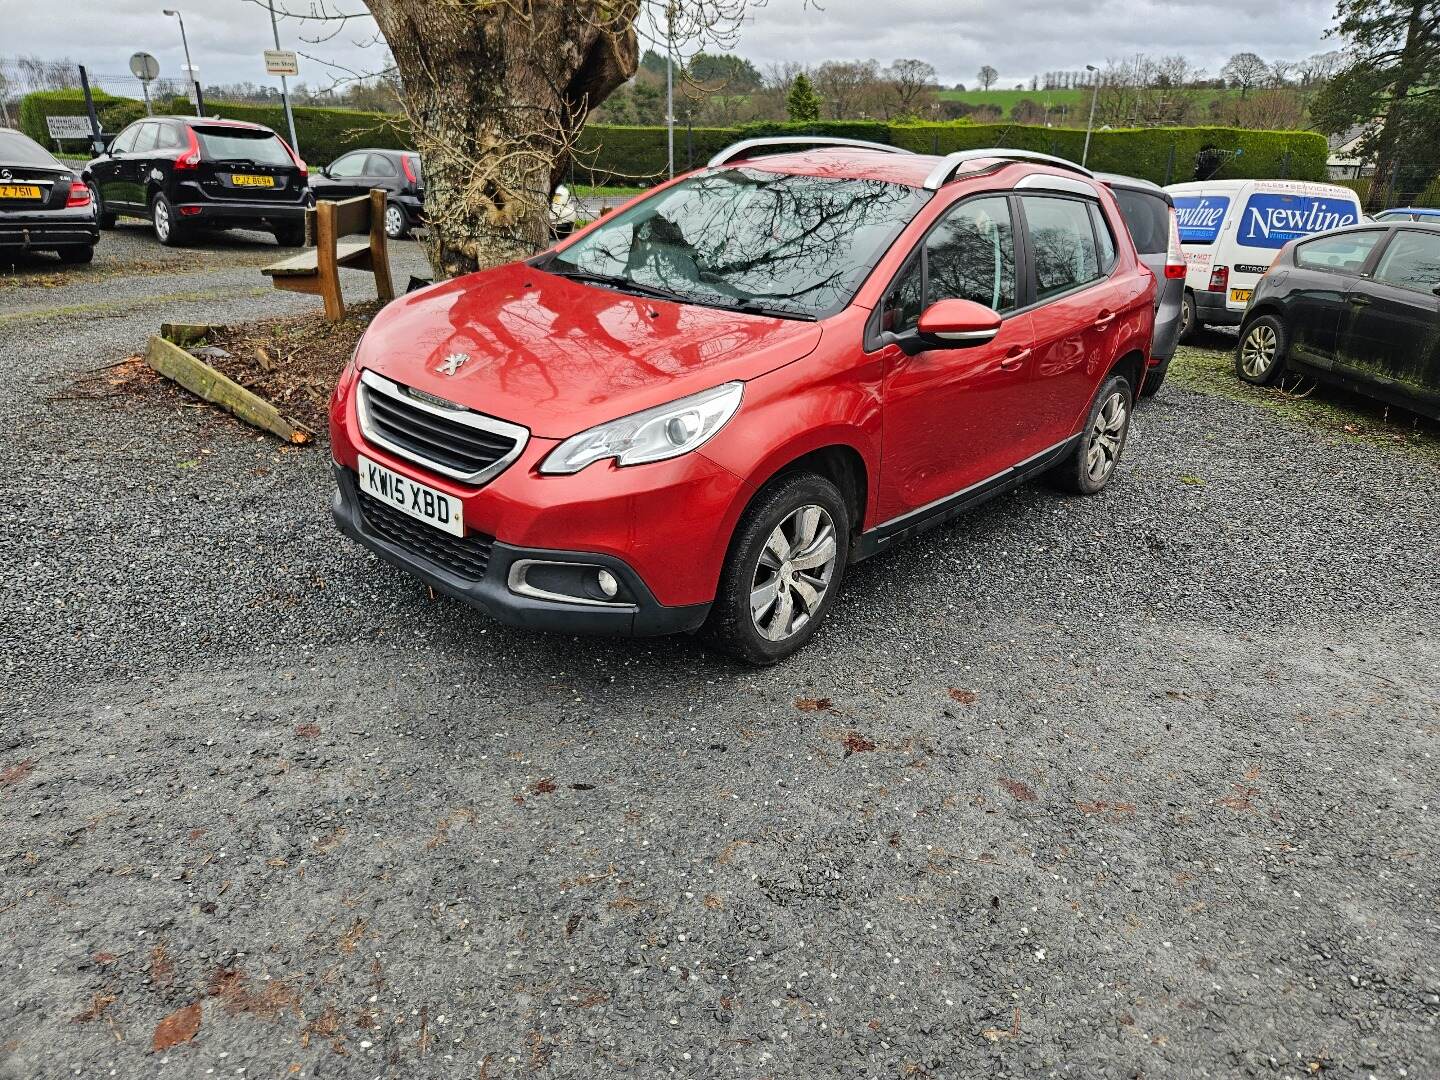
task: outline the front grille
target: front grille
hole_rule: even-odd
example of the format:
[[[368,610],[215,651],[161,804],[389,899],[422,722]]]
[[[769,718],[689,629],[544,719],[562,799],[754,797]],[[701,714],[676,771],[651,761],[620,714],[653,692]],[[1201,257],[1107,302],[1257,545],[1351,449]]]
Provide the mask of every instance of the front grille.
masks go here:
[[[368,528],[383,538],[450,571],[461,578],[477,581],[485,576],[494,539],[481,533],[471,533],[462,538],[451,536],[421,522],[364,492],[357,490],[361,511]]]
[[[362,376],[358,394],[360,424],[366,436],[375,443],[443,475],[469,483],[480,484],[502,471],[521,453],[528,438],[528,430],[463,408],[447,409],[412,397],[407,389],[368,370]]]

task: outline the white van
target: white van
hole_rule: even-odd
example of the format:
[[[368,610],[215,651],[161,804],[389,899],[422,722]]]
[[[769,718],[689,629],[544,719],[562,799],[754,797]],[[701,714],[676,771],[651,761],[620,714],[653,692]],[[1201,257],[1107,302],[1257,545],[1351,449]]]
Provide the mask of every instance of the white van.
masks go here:
[[[1359,222],[1362,212],[1357,195],[1348,188],[1328,184],[1285,180],[1215,180],[1172,185],[1166,188],[1173,198],[1187,270],[1181,341],[1205,325],[1239,325],[1254,287],[1285,243],[1310,234]]]

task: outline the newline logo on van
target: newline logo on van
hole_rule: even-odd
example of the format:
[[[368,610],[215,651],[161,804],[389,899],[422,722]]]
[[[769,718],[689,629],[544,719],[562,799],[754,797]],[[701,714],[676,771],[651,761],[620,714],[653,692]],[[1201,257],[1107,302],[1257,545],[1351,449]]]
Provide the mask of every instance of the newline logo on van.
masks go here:
[[[1243,232],[1238,238],[1239,242],[1248,246],[1279,248],[1289,241],[1309,234],[1355,223],[1358,219],[1355,204],[1346,200],[1276,195],[1252,195],[1245,208]]]
[[[1189,196],[1176,196],[1174,200],[1177,222],[1182,243],[1189,244],[1209,244],[1215,241],[1230,203],[1229,197]]]

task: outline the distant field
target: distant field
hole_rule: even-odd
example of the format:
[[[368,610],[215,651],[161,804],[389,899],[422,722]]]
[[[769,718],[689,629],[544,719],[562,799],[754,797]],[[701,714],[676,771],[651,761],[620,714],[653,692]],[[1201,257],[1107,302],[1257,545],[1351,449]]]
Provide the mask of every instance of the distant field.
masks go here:
[[[938,96],[941,100],[961,102],[974,106],[993,105],[1002,109],[1002,116],[1008,118],[1013,106],[1022,99],[1029,99],[1043,106],[1068,106],[1072,112],[1089,107],[1091,93],[1089,88],[1053,90],[965,90],[940,90]],[[1235,90],[1198,89],[1179,92],[1197,101],[1202,108],[1207,108],[1212,101],[1237,97],[1239,92]]]

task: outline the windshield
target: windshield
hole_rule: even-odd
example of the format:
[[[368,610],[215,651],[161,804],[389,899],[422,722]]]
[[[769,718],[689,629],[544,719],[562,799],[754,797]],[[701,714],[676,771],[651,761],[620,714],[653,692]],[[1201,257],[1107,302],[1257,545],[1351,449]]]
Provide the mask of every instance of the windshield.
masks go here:
[[[205,158],[210,161],[243,161],[255,164],[288,166],[294,163],[277,136],[268,131],[225,127],[195,127],[200,138]]]
[[[551,260],[545,269],[557,274],[577,273],[627,281],[646,291],[660,290],[684,301],[721,307],[747,308],[811,318],[825,317],[843,308],[878,259],[930,195],[927,191],[887,182],[772,173],[757,169],[733,168],[689,178],[603,223]]]

